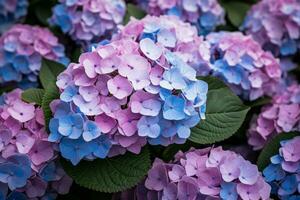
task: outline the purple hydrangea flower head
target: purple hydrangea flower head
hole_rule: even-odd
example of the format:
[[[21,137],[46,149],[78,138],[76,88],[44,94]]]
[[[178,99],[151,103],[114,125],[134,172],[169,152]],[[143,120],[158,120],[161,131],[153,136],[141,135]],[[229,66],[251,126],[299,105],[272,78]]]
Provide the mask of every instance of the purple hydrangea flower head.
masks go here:
[[[28,0],[0,0],[0,34],[2,33],[15,23],[20,21],[27,13],[28,3],[29,5]]]
[[[72,38],[74,40],[84,45],[87,45],[91,42],[98,42],[106,37],[116,29],[116,26],[122,23],[126,12],[126,6],[124,0],[71,0],[73,1],[65,0],[59,0],[60,3],[53,8],[53,15],[50,20],[51,24],[59,26],[64,33],[68,33]]]
[[[262,45],[264,49],[272,51],[274,55],[279,56],[285,56],[294,55],[300,47],[300,35],[299,31],[300,27],[300,2],[297,0],[262,0],[252,7],[249,12],[241,28],[243,31],[244,29],[247,34],[251,34],[255,40],[256,40]]]
[[[207,36],[207,40],[211,43],[211,59],[210,57],[212,74],[223,79],[233,90],[237,94],[246,100],[254,100],[265,95],[272,95],[277,89],[281,76],[281,69],[278,60],[274,58],[272,54],[263,50],[258,43],[251,38],[251,36],[246,36],[239,32],[220,32],[218,33],[212,33]]]
[[[216,148],[210,148],[198,150],[192,149],[185,153],[180,152],[176,154],[173,161],[166,163],[159,159],[155,160],[152,167],[149,171],[146,180],[138,185],[137,187],[129,192],[122,192],[120,200],[130,199],[130,193],[133,193],[137,200],[144,199],[146,194],[147,199],[178,199],[182,200],[203,199],[214,199],[235,200],[239,199],[246,200],[266,200],[270,198],[271,187],[267,184],[258,170],[257,166],[244,159],[243,157],[231,151],[225,151],[220,147]]]
[[[99,45],[93,51],[81,54],[79,62],[70,64],[67,69],[58,76],[57,85],[61,91],[60,100],[52,102],[54,117],[50,122],[50,133],[49,140],[58,142],[62,156],[68,159],[75,165],[79,163],[81,159],[88,159],[103,158],[124,153],[126,150],[138,154],[147,141],[153,145],[162,145],[166,146],[173,143],[184,143],[191,133],[190,129],[199,123],[201,119],[205,119],[205,111],[208,86],[206,82],[196,79],[196,70],[181,58],[185,51],[176,50],[176,46],[192,44],[193,38],[183,37],[182,32],[176,33],[177,29],[155,25],[147,22],[152,18],[146,18],[146,21],[134,21],[127,26],[109,43]],[[176,22],[169,21],[170,24],[179,22],[177,18],[170,18]],[[126,31],[133,31],[135,35],[131,35]],[[186,39],[186,43],[181,41],[181,37]],[[162,17],[161,23],[167,18]],[[200,49],[196,55],[200,56]],[[185,35],[190,34],[185,31]]]
[[[182,20],[191,23],[197,27],[199,34],[204,35],[214,30],[217,26],[225,23],[224,19],[225,13],[223,9],[220,5],[217,0],[138,0],[139,5],[145,10],[148,14],[156,16],[165,15],[170,15],[179,17]]]
[[[3,34],[0,38],[0,84],[5,84],[11,82],[17,82],[21,88],[25,88],[37,86],[37,81],[38,75],[41,65],[42,58],[44,58],[62,63],[63,64],[67,65],[69,61],[64,52],[64,46],[59,43],[57,38],[48,30],[37,26],[23,25],[15,25]]]
[[[4,188],[8,188],[12,191],[16,191],[23,194],[18,194],[18,195],[25,196],[31,199],[40,198],[40,199],[49,192],[59,193],[63,194],[67,193],[71,185],[72,181],[65,173],[62,168],[56,160],[57,156],[56,145],[46,140],[48,136],[45,130],[43,113],[40,107],[22,101],[21,96],[22,91],[20,89],[16,89],[11,92],[2,95],[4,101],[0,106],[0,182]],[[11,193],[7,198],[14,198],[10,197],[17,194]],[[8,194],[4,193],[1,189],[2,194],[4,197]]]
[[[253,124],[252,122],[248,134],[248,143],[255,149],[259,149],[263,148],[266,143],[274,136],[280,133],[285,132],[296,131],[300,131],[300,85],[294,84],[284,89],[286,90],[274,96],[271,103],[263,107],[260,114],[253,118]]]
[[[280,199],[299,199],[300,195],[300,176],[299,172],[300,160],[300,151],[299,147],[300,143],[300,137],[298,136],[292,139],[280,142],[281,146],[277,155],[272,156],[270,160],[272,162],[262,171],[266,181],[272,186],[272,193]]]

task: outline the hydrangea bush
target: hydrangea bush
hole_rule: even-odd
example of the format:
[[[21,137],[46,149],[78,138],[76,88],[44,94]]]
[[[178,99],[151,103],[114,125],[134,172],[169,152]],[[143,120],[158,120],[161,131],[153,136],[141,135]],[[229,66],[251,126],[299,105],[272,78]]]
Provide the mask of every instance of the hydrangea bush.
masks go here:
[[[271,163],[262,171],[266,181],[272,186],[272,194],[279,197],[281,199],[286,199],[295,200],[300,198],[300,180],[299,176],[300,176],[299,172],[300,160],[300,151],[299,147],[300,143],[300,137],[298,136],[292,139],[281,141],[281,146],[278,153],[270,158]]]
[[[183,200],[296,200],[300,199],[300,150],[300,113],[299,60],[300,0],[294,0],[131,0],[48,0],[0,0],[0,200],[108,199]]]
[[[173,15],[178,17],[182,20],[191,23],[197,27],[199,34],[204,35],[212,31],[219,25],[224,24],[225,20],[224,19],[225,13],[223,9],[220,5],[217,0],[173,0],[169,1],[165,0],[138,0],[138,3],[148,14],[156,16],[165,15]]]
[[[38,85],[38,76],[41,66],[42,58],[44,58],[62,63],[63,64],[67,65],[69,61],[64,52],[65,49],[63,45],[58,42],[58,38],[51,33],[48,29],[35,26],[17,24],[3,34],[0,38],[0,84],[5,85],[15,81],[20,88],[37,87]]]
[[[300,35],[299,31],[300,27],[300,4],[298,0],[261,0],[251,8],[241,28],[243,30],[248,34],[252,35],[254,39],[258,41],[262,46],[265,50],[269,50],[277,56],[286,56],[295,55],[297,51],[300,47]]]
[[[56,146],[47,140],[48,135],[45,130],[43,114],[41,108],[33,104],[22,101],[21,96],[22,90],[17,89],[1,96],[0,111],[0,175],[0,199],[6,199],[6,197],[12,199],[52,199],[56,197],[58,193],[63,194],[67,194],[72,181],[65,173],[57,161],[57,155]],[[8,192],[8,189],[13,192]]]
[[[158,40],[148,37],[137,38],[122,36],[107,44],[99,47],[92,52],[82,54],[79,59],[79,63],[69,65],[67,69],[58,76],[57,85],[61,91],[60,101],[53,105],[54,118],[50,122],[50,133],[49,140],[58,142],[62,156],[70,160],[75,166],[83,158],[87,159],[102,158],[122,153],[126,150],[136,153],[140,152],[141,147],[145,145],[147,141],[153,145],[162,145],[166,146],[173,143],[184,143],[190,135],[190,129],[205,118],[206,96],[208,89],[207,83],[196,78],[196,71],[179,57],[173,49],[178,37],[176,33],[162,28],[156,29]],[[165,36],[170,36],[172,40],[164,40]],[[148,31],[147,27],[139,27],[143,30]]]
[[[7,29],[15,23],[21,20],[27,14],[27,10],[28,4],[29,6],[28,0],[0,0],[0,34],[6,31],[6,29]]]
[[[207,36],[207,40],[210,44],[210,58],[212,75],[222,78],[233,90],[237,94],[246,100],[253,100],[266,95],[272,95],[277,90],[281,75],[281,69],[278,60],[269,52],[263,50],[258,43],[251,38],[251,36],[246,36],[239,32],[219,32],[217,33],[212,33]]]
[[[95,42],[99,42],[99,40],[109,36],[116,28],[117,25],[121,24],[125,15],[126,10],[126,6],[124,0],[84,0],[86,1],[78,0],[60,0],[58,4],[53,8],[53,15],[50,20],[50,24],[59,26],[62,31],[67,34],[71,36],[73,40],[84,45],[87,45]]]
[[[262,107],[261,111],[258,116],[255,116],[252,120],[252,122],[248,131],[248,142],[253,148],[257,150],[263,148],[266,143],[274,136],[281,133],[295,131],[300,131],[300,87],[297,83],[288,87],[285,91],[274,96],[271,103]]]
[[[196,150],[192,149],[185,153],[181,152],[177,153],[173,161],[166,163],[159,159],[155,160],[152,167],[149,171],[146,180],[138,185],[135,189],[121,193],[119,199],[133,199],[133,195],[137,199],[177,199],[181,200],[196,199],[222,199],[227,200],[231,199],[254,200],[267,200],[270,196],[271,187],[265,182],[256,165],[252,164],[241,156],[231,151],[224,151],[221,146],[216,148],[209,148]]]

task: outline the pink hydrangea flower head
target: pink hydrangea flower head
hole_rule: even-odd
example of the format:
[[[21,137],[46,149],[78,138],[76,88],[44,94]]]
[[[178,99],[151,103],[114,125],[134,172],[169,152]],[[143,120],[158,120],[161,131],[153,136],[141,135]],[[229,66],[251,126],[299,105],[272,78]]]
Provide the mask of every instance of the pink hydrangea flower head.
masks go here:
[[[284,92],[279,93],[272,98],[272,102],[269,104],[264,106],[258,116],[254,117],[249,130],[248,131],[248,142],[255,150],[263,148],[266,143],[273,137],[278,134],[285,132],[296,131],[300,131],[300,87],[298,84],[294,84],[286,88]]]
[[[196,78],[197,72],[202,73],[200,64],[195,61],[200,60],[203,64],[207,63],[203,57],[208,59],[207,54],[199,46],[205,43],[202,38],[197,36],[196,29],[174,17],[163,16],[161,17],[147,17],[142,20],[133,20],[115,35],[112,41],[106,44],[100,44],[92,51],[84,53],[79,57],[79,62],[70,64],[67,69],[58,76],[57,85],[61,92],[59,101],[53,104],[54,117],[50,122],[50,141],[58,142],[61,154],[75,165],[83,159],[93,159],[122,154],[128,151],[138,154],[143,146],[148,142],[153,145],[162,145],[166,146],[173,143],[184,143],[190,136],[192,127],[198,124],[200,120],[205,118],[205,112],[208,87],[207,83]],[[191,53],[189,46],[197,50],[194,57]]]
[[[233,90],[237,94],[246,100],[254,100],[265,95],[272,95],[278,87],[281,76],[281,69],[278,60],[274,58],[272,54],[263,50],[258,43],[251,38],[251,36],[246,36],[239,32],[220,32],[218,33],[212,33],[207,36],[207,41],[209,41],[211,45],[211,66],[212,74],[224,80]]]
[[[66,65],[69,63],[69,59],[65,55],[64,50],[64,46],[58,42],[58,38],[51,33],[48,29],[39,27],[37,26],[23,25],[15,25],[3,34],[0,38],[0,84],[5,84],[11,82],[17,82],[21,88],[36,87],[38,83],[38,74],[41,67],[42,58],[62,63],[62,64]]]
[[[53,15],[50,19],[51,24],[59,26],[63,32],[69,34],[73,40],[77,41],[85,46],[91,43],[98,42],[104,38],[105,38],[115,30],[118,25],[122,23],[126,12],[126,5],[124,0],[84,0],[86,1],[78,0],[71,1],[65,0],[59,0],[60,3],[53,8]]]
[[[216,148],[210,148],[198,150],[192,149],[185,153],[180,152],[176,155],[174,160],[166,163],[159,159],[155,160],[152,167],[149,171],[146,179],[133,190],[124,192],[120,195],[122,200],[128,199],[131,192],[139,200],[153,195],[160,199],[180,199],[184,200],[189,199],[237,199],[248,200],[250,199],[257,200],[261,199],[266,200],[270,197],[271,188],[264,180],[256,165],[252,164],[241,156],[231,151],[226,151],[220,147]]]
[[[57,162],[57,153],[55,145],[47,140],[48,135],[45,130],[43,112],[42,114],[42,109],[34,104],[24,102],[21,98],[22,90],[16,89],[11,92],[1,95],[2,100],[0,106],[0,155],[1,159],[0,166],[0,171],[3,176],[6,174],[20,174],[16,178],[8,179],[1,179],[0,182],[7,184],[6,187],[13,191],[15,190],[24,194],[29,198],[41,198],[49,191],[56,191],[56,193],[61,193],[51,186],[54,184],[59,185],[64,184],[65,191],[68,191],[71,185],[72,181],[65,173],[61,166]]]
[[[191,23],[197,27],[200,34],[206,34],[214,30],[217,26],[225,23],[224,16],[225,18],[225,13],[223,9],[220,5],[217,0],[204,0],[206,1],[200,0],[138,0],[139,5],[145,10],[148,14],[156,16],[165,15],[169,15],[176,16],[182,20]]]
[[[300,35],[300,13],[300,2],[297,0],[261,0],[251,8],[241,28],[243,30],[248,34],[252,35],[254,39],[258,41],[262,45],[265,50],[270,50],[274,55],[279,56],[285,56],[294,55],[300,47],[300,41],[299,43]]]
[[[197,71],[197,75],[201,75],[204,76],[209,74],[209,61],[211,57],[210,52],[210,44],[204,40],[203,36],[198,36],[197,29],[189,23],[184,22],[173,16],[159,16],[159,17],[147,15],[147,16],[140,20],[132,18],[126,26],[121,27],[118,33],[113,36],[114,40],[121,38],[131,38],[137,42],[141,42],[142,46],[141,51],[146,54],[148,58],[154,60],[161,55],[162,52],[153,43],[163,46],[169,49],[191,66]],[[156,77],[160,75],[161,71],[158,66],[152,70],[150,77],[154,81]],[[166,61],[161,59],[158,61],[162,63]],[[145,45],[147,48],[148,52],[145,52]],[[141,40],[146,39],[148,40]]]

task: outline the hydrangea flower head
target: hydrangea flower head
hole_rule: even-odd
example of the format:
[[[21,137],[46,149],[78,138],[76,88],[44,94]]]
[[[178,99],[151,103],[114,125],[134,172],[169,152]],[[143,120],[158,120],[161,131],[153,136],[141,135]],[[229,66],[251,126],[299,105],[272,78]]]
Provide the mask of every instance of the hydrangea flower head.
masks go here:
[[[276,195],[281,199],[300,199],[300,175],[299,171],[300,161],[300,151],[299,147],[300,143],[300,137],[298,136],[292,139],[284,141],[281,141],[281,146],[279,150],[279,154],[275,155],[271,157],[271,163],[264,169],[263,174],[266,180],[272,187],[272,194]]]
[[[41,67],[41,62],[43,58],[59,62],[66,65],[69,61],[65,56],[64,49],[63,45],[59,44],[57,38],[47,29],[35,26],[25,25],[14,25],[13,27],[3,34],[0,38],[0,84],[5,84],[11,82],[17,82],[21,88],[25,88],[37,86],[37,80],[39,71]]]
[[[245,30],[247,34],[251,34],[255,40],[256,40],[262,45],[265,50],[269,50],[273,52],[277,56],[285,56],[294,55],[300,47],[300,2],[297,0],[262,0],[252,7],[249,12],[241,28],[241,29]]]
[[[265,200],[269,199],[271,188],[264,180],[262,176],[258,170],[257,166],[244,159],[243,157],[231,151],[225,151],[220,147],[216,148],[210,148],[198,150],[192,149],[185,153],[180,152],[176,154],[173,161],[166,163],[159,159],[155,160],[152,167],[149,171],[146,180],[140,184],[132,191],[137,199],[150,199],[177,199],[181,200],[206,199],[239,200],[237,199],[248,200]],[[125,196],[126,192],[122,192],[121,199],[131,199]]]
[[[274,136],[280,133],[285,132],[296,131],[300,131],[300,85],[294,84],[288,87],[287,87],[285,91],[277,94],[273,98],[271,103],[263,107],[261,112],[256,118],[255,116],[248,132],[248,143],[256,149],[260,149]]]
[[[15,195],[19,195],[31,198],[42,198],[50,192],[59,193],[63,194],[67,193],[72,182],[72,181],[65,173],[61,167],[56,161],[57,154],[53,143],[47,141],[48,136],[45,130],[43,113],[40,107],[25,102],[21,100],[21,95],[22,91],[19,88],[2,96],[4,102],[1,102],[0,109],[0,179],[1,187],[6,188],[6,190],[0,190],[3,197],[7,195],[7,187],[12,191],[17,191],[17,194],[13,193],[9,194],[8,199]]]
[[[225,13],[223,9],[220,5],[217,0],[137,0],[140,5],[148,14],[156,16],[165,15],[171,15],[179,17],[182,20],[191,23],[197,27],[199,34],[204,35],[214,30],[217,26],[225,23],[224,20]]]
[[[116,29],[116,26],[122,23],[126,12],[126,6],[124,0],[84,0],[86,1],[78,0],[59,0],[60,3],[53,8],[53,15],[49,22],[53,24],[59,26],[64,33],[68,33],[75,41],[79,41],[81,44],[86,45],[92,42],[98,42]]]
[[[28,0],[0,0],[0,33],[2,33],[15,23],[17,22],[27,14]]]
[[[190,128],[199,123],[201,119],[205,118],[206,98],[208,87],[207,83],[196,79],[196,70],[181,59],[174,48],[181,43],[180,36],[172,29],[153,27],[138,23],[140,33],[146,37],[132,37],[123,33],[115,37],[113,41],[104,45],[100,45],[93,51],[82,54],[79,59],[79,63],[71,63],[66,70],[58,76],[57,85],[61,91],[60,100],[52,103],[54,117],[50,122],[50,133],[49,140],[58,142],[62,156],[68,159],[75,165],[82,159],[88,159],[103,158],[123,153],[127,150],[137,154],[147,141],[153,145],[168,145],[172,143],[184,143],[191,133]],[[135,31],[135,29],[124,28],[129,31]]]
[[[281,71],[279,61],[274,58],[272,54],[261,49],[260,45],[249,36],[246,36],[238,32],[220,32],[218,33],[212,33],[207,36],[207,40],[211,43],[211,55],[210,59],[211,63],[212,74],[223,79],[233,90],[237,94],[246,100],[254,100],[265,95],[272,95],[278,87],[281,75]]]
[[[120,28],[119,32],[113,36],[114,40],[121,38],[127,38],[135,40],[136,42],[140,42],[143,39],[148,38],[170,49],[179,57],[185,62],[191,66],[195,69],[198,75],[205,76],[209,74],[210,70],[210,44],[204,40],[203,36],[198,36],[196,28],[189,23],[184,22],[176,17],[174,16],[159,16],[159,17],[147,15],[147,16],[140,20],[132,18],[126,26]],[[153,48],[151,52],[147,52],[152,58],[160,54],[158,52],[154,53],[157,49]],[[152,56],[148,53],[154,54]]]

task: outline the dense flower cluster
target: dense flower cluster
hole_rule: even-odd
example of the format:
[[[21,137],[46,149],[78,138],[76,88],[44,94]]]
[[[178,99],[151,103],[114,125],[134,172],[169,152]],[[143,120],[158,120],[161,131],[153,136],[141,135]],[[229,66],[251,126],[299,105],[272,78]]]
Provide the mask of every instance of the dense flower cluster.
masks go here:
[[[163,15],[173,15],[178,16],[181,20],[192,23],[194,25],[198,28],[199,34],[206,34],[212,31],[219,25],[224,24],[224,19],[225,13],[223,9],[219,4],[217,0],[170,0],[172,1],[166,0],[138,0],[138,2],[143,9],[148,13],[152,15],[158,16]]]
[[[245,30],[247,34],[251,34],[254,38],[256,40],[262,45],[265,50],[269,50],[273,52],[277,56],[281,55],[282,56],[294,55],[300,47],[300,4],[299,0],[262,0],[252,7],[247,16],[241,28],[241,29]]]
[[[275,155],[270,159],[271,163],[264,169],[263,173],[265,180],[271,184],[272,188],[272,194],[273,194],[284,200],[295,200],[300,199],[300,174],[299,170],[300,162],[300,138],[299,136],[289,140],[281,141],[281,147],[279,150],[279,154]]]
[[[279,61],[275,59],[271,53],[263,51],[259,44],[252,39],[251,36],[245,36],[241,33],[237,32],[221,32],[217,33],[212,33],[207,36],[207,40],[211,43],[211,59],[210,57],[212,74],[223,79],[236,93],[246,100],[254,100],[265,95],[271,95],[277,88],[281,75],[281,71]]]
[[[273,136],[283,132],[300,131],[300,85],[294,84],[290,86],[283,92],[274,96],[271,104],[265,105],[262,109],[261,113],[253,119],[248,133],[249,138],[248,143],[256,149],[261,149]]]
[[[271,188],[264,180],[259,171],[256,165],[252,164],[241,156],[231,151],[225,151],[220,147],[217,148],[210,148],[198,150],[192,149],[185,153],[180,152],[175,155],[175,160],[170,163],[165,163],[158,159],[155,160],[152,167],[148,173],[146,180],[135,188],[133,193],[137,200],[148,199],[154,200],[165,199],[175,200],[210,199],[236,200],[240,199],[245,200],[265,200],[269,199]],[[123,192],[120,199],[132,199],[129,193]]]
[[[49,30],[35,26],[23,25],[14,25],[11,29],[4,33],[0,40],[0,84],[4,84],[12,81],[18,83],[20,88],[25,88],[35,86],[37,86],[37,81],[38,75],[41,65],[42,58],[44,58],[62,63],[67,65],[69,61],[65,56],[64,49],[63,45],[59,44],[57,39]]]
[[[60,4],[56,5],[53,9],[53,15],[50,21],[51,24],[58,25],[64,33],[68,33],[75,41],[80,42],[85,45],[90,43],[97,42],[104,37],[110,34],[115,30],[117,25],[121,24],[125,15],[126,11],[126,6],[123,0],[60,0]]]
[[[206,102],[208,86],[206,82],[196,79],[196,71],[179,57],[174,50],[176,43],[182,35],[167,27],[147,26],[138,25],[139,32],[144,32],[143,36],[138,38],[122,36],[105,45],[99,46],[93,51],[81,55],[78,64],[70,64],[66,70],[58,76],[57,85],[61,91],[60,102],[54,102],[52,106],[54,117],[50,122],[50,141],[60,141],[60,149],[62,156],[72,161],[75,165],[82,159],[103,158],[121,153],[127,150],[138,154],[141,148],[147,141],[153,145],[168,145],[172,143],[183,143],[190,135],[190,128],[198,124],[200,120],[205,118]],[[127,27],[126,30],[135,32],[137,30]]]
[[[12,25],[17,22],[23,17],[27,14],[28,0],[0,0],[0,34],[2,33]]]
[[[135,40],[136,42],[140,42],[143,38],[148,38],[166,47],[176,54],[180,58],[185,62],[191,66],[197,71],[197,75],[201,75],[204,76],[209,74],[210,70],[209,64],[210,58],[210,44],[204,40],[203,36],[198,36],[196,28],[190,24],[182,21],[174,16],[161,16],[157,17],[148,15],[141,20],[137,20],[133,19],[125,26],[120,28],[119,33],[114,35],[113,38],[114,40],[122,38],[126,38]],[[157,49],[150,49],[153,51],[157,51]]]
[[[54,196],[58,193],[64,194],[68,192],[70,186],[72,181],[65,173],[55,159],[57,155],[55,152],[55,145],[47,141],[48,134],[45,131],[43,114],[41,108],[36,107],[32,104],[26,103],[21,100],[21,90],[17,89],[1,96],[0,111],[0,189],[0,199],[4,199],[8,192],[8,188],[13,192],[9,195],[11,199],[40,198],[50,196]]]

